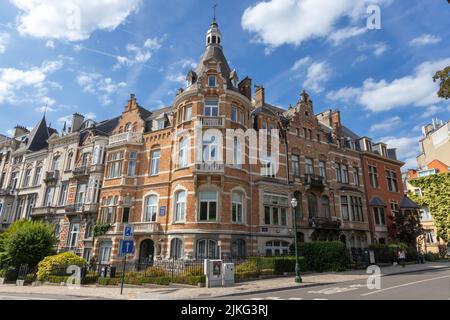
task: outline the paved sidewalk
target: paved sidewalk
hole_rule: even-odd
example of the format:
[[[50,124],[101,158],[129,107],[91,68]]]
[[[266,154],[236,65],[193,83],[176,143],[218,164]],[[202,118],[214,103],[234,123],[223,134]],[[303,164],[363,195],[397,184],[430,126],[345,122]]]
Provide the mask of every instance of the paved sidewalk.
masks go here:
[[[357,280],[367,279],[367,275],[365,270],[354,270],[350,271],[335,273],[309,273],[302,276],[303,280],[303,284],[296,284],[293,277],[285,277],[268,279],[239,283],[232,287],[218,288],[201,288],[175,285],[165,286],[125,286],[124,293],[121,297],[119,287],[91,286],[84,286],[79,289],[70,289],[64,286],[49,285],[36,287],[27,286],[23,287],[19,287],[10,284],[4,285],[0,285],[0,293],[41,294],[87,298],[126,299],[171,300],[181,299],[183,300],[207,298],[265,292],[309,286],[313,286]],[[425,264],[420,264],[406,265],[405,269],[400,266],[393,266],[383,267],[381,271],[383,275],[421,271],[443,268],[450,268],[450,262],[429,262]]]

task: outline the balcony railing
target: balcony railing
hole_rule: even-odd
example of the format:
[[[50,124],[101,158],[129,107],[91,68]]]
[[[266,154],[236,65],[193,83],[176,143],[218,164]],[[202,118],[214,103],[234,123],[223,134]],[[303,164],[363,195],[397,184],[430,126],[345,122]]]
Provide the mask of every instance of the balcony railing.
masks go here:
[[[56,212],[56,208],[51,206],[46,206],[48,207],[37,207],[33,209],[32,210],[32,215],[42,215],[53,214]]]
[[[4,189],[0,189],[0,196],[14,196],[16,191],[15,189],[10,188],[6,188]]]
[[[114,145],[128,143],[141,143],[143,137],[142,133],[138,132],[130,132],[132,131],[114,135],[109,138],[109,145]]]
[[[325,181],[324,177],[310,174],[304,176],[304,184],[310,188],[324,188],[325,186]]]
[[[92,164],[89,171],[92,173],[96,172],[103,173],[104,169],[104,165],[102,164],[94,164],[93,166]]]
[[[133,229],[135,234],[142,234],[158,232],[159,230],[159,223],[155,222],[140,222],[138,223],[133,223]]]
[[[88,173],[87,167],[86,166],[82,166],[74,169],[72,173],[73,175],[73,177],[79,177],[86,176]]]
[[[45,183],[57,181],[59,178],[60,174],[61,173],[58,170],[47,172],[46,173],[44,181],[47,182]]]
[[[317,217],[312,217],[310,218],[309,219],[309,223],[310,227],[316,228],[319,229],[339,229],[340,227],[340,220],[335,218],[336,217],[331,218]]]
[[[65,212],[68,213],[74,212],[79,213],[94,213],[98,211],[98,204],[85,204],[79,203],[81,204],[72,204],[65,206]]]
[[[214,161],[206,161],[208,162],[198,163],[196,165],[196,170],[197,172],[214,173],[223,173],[224,171],[224,165],[225,164]]]
[[[202,122],[202,126],[205,127],[224,127],[225,125],[225,119],[224,117],[206,116],[201,116],[199,117]]]

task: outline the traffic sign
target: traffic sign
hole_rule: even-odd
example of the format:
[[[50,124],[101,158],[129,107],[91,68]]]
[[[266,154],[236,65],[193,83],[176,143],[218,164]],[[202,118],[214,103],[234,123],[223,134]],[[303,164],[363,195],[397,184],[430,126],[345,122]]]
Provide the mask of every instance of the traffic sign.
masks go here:
[[[120,255],[123,256],[127,254],[133,254],[134,252],[134,241],[132,240],[121,240],[120,249]]]
[[[124,238],[128,238],[133,237],[133,229],[132,225],[131,225],[128,224],[124,226],[124,230],[123,235]]]

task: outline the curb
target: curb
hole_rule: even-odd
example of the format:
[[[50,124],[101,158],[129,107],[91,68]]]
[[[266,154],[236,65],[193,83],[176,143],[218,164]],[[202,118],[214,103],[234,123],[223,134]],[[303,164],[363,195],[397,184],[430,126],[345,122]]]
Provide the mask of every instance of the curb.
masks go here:
[[[299,289],[320,286],[329,285],[350,282],[355,281],[360,279],[355,279],[353,280],[349,280],[337,282],[312,283],[303,285],[293,286],[289,286],[277,288],[264,289],[252,291],[243,292],[239,292],[228,294],[217,296],[212,296],[208,298],[219,298],[226,297],[239,296],[255,294],[268,293],[278,291],[285,291],[295,289]],[[411,270],[402,272],[398,272],[387,274],[381,274],[381,277],[384,277],[394,275],[413,273],[432,270],[446,269],[450,268],[450,264],[449,266],[431,267],[425,269],[417,270]],[[198,297],[194,299],[199,299]]]

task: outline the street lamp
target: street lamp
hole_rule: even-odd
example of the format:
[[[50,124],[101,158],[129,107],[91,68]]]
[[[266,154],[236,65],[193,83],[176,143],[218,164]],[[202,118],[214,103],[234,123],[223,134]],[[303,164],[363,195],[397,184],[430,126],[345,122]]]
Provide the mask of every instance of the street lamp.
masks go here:
[[[292,197],[291,204],[293,212],[293,216],[294,222],[293,221],[294,227],[294,241],[296,262],[295,265],[295,282],[297,283],[301,283],[302,279],[300,275],[299,261],[298,250],[297,227],[297,219],[296,208],[298,204],[297,199]]]

